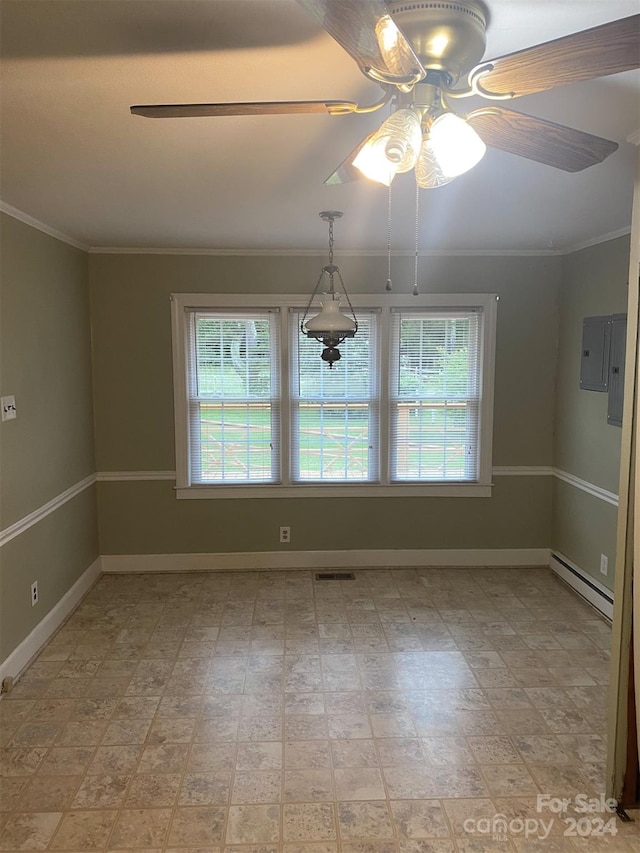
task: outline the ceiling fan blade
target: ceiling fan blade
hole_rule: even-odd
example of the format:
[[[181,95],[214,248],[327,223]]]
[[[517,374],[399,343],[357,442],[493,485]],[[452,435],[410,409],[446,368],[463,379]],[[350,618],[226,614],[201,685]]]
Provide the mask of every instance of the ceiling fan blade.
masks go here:
[[[638,14],[531,47],[490,61],[492,69],[480,76],[480,88],[496,94],[512,94],[517,97],[542,91],[566,84],[598,78],[640,67],[640,14]],[[485,64],[470,74],[471,79]]]
[[[577,172],[601,162],[619,147],[615,142],[539,118],[513,111],[493,107],[488,111],[479,110],[476,114],[470,113],[467,120],[487,145],[511,153],[569,172]]]
[[[384,0],[367,0],[361,3],[350,0],[297,0],[350,55],[355,60],[366,75],[381,82],[395,83],[414,82],[424,77],[426,72],[407,39],[394,22]]]
[[[364,138],[347,156],[336,169],[324,182],[326,185],[336,185],[350,182],[364,178],[363,174],[353,165],[353,161],[364,146],[377,131],[373,131]]]
[[[279,115],[317,113],[342,114],[352,112],[357,109],[357,105],[351,102],[337,101],[289,101],[287,102],[262,102],[206,104],[135,105],[130,107],[131,114],[152,118],[201,117],[254,115]]]

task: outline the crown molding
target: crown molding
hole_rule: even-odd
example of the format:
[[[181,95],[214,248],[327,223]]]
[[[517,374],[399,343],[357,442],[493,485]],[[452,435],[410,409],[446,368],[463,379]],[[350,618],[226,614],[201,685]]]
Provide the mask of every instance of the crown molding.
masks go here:
[[[58,230],[14,207],[0,200],[0,211],[52,237],[73,247],[91,254],[210,256],[235,257],[325,257],[326,253],[323,249],[228,249],[223,248],[149,247],[90,246]],[[560,249],[476,249],[420,250],[417,255],[424,258],[453,257],[555,257],[568,255],[580,250],[627,235],[631,232],[630,226]],[[367,250],[343,249],[335,252],[336,257],[387,257],[386,249]],[[392,252],[392,257],[415,257],[415,250],[400,250]],[[627,140],[640,146],[640,129],[629,136]]]
[[[88,249],[90,254],[178,255],[197,256],[262,257],[311,257],[326,258],[326,250],[318,249],[258,249],[190,248],[170,247],[166,248],[148,247],[103,247],[93,246]],[[553,249],[453,249],[449,250],[422,250],[418,252],[419,257],[454,257],[459,256],[478,257],[507,256],[520,257],[543,256],[557,256],[563,254],[565,250]],[[335,250],[335,257],[387,257],[387,249],[366,250],[350,249]],[[415,257],[415,250],[398,250],[392,252],[392,257]]]
[[[625,236],[629,235],[631,233],[631,229],[630,225],[612,232],[595,237],[563,249],[560,253],[562,255],[569,255],[581,250],[587,248]]]
[[[20,221],[52,237],[73,247],[86,252],[89,251],[89,246],[74,238],[40,221],[20,210],[0,200],[0,212]]]

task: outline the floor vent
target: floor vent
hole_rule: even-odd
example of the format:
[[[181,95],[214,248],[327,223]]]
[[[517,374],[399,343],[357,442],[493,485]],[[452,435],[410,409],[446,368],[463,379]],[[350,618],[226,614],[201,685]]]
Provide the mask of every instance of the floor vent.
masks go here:
[[[315,581],[323,581],[336,580],[338,581],[355,580],[355,574],[352,572],[317,572],[315,575]]]

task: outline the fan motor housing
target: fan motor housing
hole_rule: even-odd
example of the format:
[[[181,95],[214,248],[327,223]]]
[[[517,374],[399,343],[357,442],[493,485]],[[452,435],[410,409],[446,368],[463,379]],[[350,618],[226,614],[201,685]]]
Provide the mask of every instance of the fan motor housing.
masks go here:
[[[460,0],[456,2],[430,2],[423,0],[423,2],[389,2],[388,7],[394,20],[412,45],[413,49],[425,68],[446,72],[453,84],[479,63],[484,54],[486,46],[486,30],[489,16],[487,7],[478,0]]]

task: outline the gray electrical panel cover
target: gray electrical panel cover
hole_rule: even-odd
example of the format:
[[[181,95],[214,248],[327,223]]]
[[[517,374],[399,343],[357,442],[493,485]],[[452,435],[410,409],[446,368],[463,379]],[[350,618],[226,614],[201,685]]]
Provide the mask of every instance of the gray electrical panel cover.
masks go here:
[[[627,314],[619,314],[611,316],[609,372],[609,390],[607,423],[621,427],[622,423],[624,380],[625,354],[626,346]]]
[[[611,316],[585,317],[583,324],[581,359],[580,388],[586,390],[606,392],[608,388],[611,321]]]

